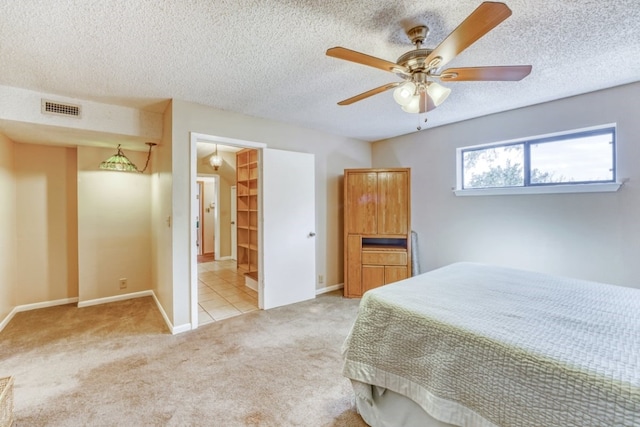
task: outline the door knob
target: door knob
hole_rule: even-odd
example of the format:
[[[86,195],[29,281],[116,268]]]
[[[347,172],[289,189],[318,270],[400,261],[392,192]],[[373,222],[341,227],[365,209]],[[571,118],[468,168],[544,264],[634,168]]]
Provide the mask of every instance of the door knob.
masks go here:
[[[308,235],[308,237],[312,237],[316,236],[316,233],[314,232],[310,232]]]
[[[231,224],[234,225],[235,223],[235,221],[232,221]]]

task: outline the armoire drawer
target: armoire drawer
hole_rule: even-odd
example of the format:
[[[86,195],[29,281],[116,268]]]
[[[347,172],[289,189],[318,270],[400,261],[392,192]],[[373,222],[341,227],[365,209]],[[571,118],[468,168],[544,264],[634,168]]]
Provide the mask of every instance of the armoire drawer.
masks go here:
[[[362,251],[362,259],[361,261],[363,265],[407,265],[407,252],[391,251]]]

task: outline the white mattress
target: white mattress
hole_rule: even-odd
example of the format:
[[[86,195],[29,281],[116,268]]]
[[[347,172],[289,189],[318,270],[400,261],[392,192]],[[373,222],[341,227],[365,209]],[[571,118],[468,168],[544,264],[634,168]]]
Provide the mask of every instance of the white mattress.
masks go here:
[[[613,426],[640,426],[640,290],[478,264],[459,263],[367,292],[362,299],[357,319],[344,346],[344,375],[353,380],[386,388],[410,398],[436,419],[460,426],[560,426],[564,427]]]

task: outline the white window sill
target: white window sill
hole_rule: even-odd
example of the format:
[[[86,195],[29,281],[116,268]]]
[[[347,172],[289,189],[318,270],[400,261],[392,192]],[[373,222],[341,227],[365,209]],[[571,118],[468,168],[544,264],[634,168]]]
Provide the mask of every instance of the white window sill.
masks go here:
[[[456,196],[484,196],[507,195],[540,194],[578,193],[603,192],[616,192],[621,186],[623,182],[616,182],[614,183],[575,184],[563,185],[553,185],[541,186],[519,187],[489,188],[483,189],[459,189],[453,191]]]

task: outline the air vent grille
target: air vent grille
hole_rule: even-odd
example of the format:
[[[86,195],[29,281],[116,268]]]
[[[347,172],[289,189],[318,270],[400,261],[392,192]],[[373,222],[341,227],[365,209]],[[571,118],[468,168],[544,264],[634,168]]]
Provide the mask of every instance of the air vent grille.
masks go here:
[[[52,114],[65,116],[70,117],[80,117],[81,109],[82,108],[78,105],[62,103],[43,99],[41,105],[43,114]]]

